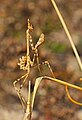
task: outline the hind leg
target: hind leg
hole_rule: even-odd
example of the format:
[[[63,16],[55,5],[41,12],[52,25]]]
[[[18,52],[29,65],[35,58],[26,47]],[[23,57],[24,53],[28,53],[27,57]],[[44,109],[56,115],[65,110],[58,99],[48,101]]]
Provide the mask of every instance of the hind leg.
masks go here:
[[[25,109],[26,105],[26,102],[22,94],[21,95],[21,90],[24,85],[25,82],[28,76],[28,74],[26,74],[24,75],[18,79],[13,82],[13,84],[17,93],[18,96],[21,102],[24,109]],[[15,85],[17,84],[23,79],[24,79],[22,83],[19,88]]]

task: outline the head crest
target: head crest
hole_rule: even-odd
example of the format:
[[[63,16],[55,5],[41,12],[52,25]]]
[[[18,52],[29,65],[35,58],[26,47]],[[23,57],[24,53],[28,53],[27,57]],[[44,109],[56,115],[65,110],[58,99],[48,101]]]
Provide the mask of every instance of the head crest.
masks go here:
[[[31,24],[29,18],[28,21],[28,28],[29,30],[33,30],[33,25]]]

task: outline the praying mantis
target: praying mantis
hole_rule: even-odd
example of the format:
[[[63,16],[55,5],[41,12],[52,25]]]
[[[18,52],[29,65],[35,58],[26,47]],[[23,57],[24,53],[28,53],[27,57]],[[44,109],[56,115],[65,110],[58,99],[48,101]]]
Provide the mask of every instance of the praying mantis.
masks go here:
[[[18,64],[22,70],[26,71],[26,74],[22,76],[18,79],[13,82],[13,84],[17,92],[19,98],[21,102],[25,112],[25,115],[23,120],[31,120],[31,116],[33,108],[33,104],[31,98],[32,100],[31,89],[31,82],[29,79],[28,96],[26,101],[25,99],[21,93],[21,89],[22,89],[24,85],[27,80],[31,70],[31,68],[35,66],[35,64],[38,68],[39,72],[41,72],[40,66],[43,64],[47,64],[48,67],[52,75],[52,78],[47,76],[43,76],[38,80],[47,79],[48,79],[59,83],[64,85],[65,86],[67,95],[70,100],[74,103],[82,106],[82,103],[80,103],[74,100],[70,95],[68,88],[68,86],[74,88],[78,90],[82,90],[82,88],[78,86],[76,86],[74,85],[63,81],[55,78],[54,74],[48,61],[45,61],[41,63],[39,62],[38,51],[38,47],[42,44],[44,43],[45,39],[44,34],[42,33],[39,38],[39,39],[35,45],[34,46],[32,38],[31,34],[32,30],[33,32],[33,28],[32,23],[31,25],[29,18],[28,21],[28,28],[26,32],[27,47],[27,51],[26,56],[21,56],[23,57],[19,59],[19,63]],[[56,11],[56,12],[58,15],[63,26],[68,38],[69,38],[71,45],[76,56],[78,62],[81,69],[82,71],[82,64],[80,58],[73,42],[70,34],[65,23],[57,6],[54,0],[51,0],[52,3]],[[30,47],[34,54],[33,53],[33,58],[31,61],[30,52]],[[19,89],[17,86],[18,82],[19,84],[22,79],[22,84],[21,82]],[[38,87],[33,91],[36,93]],[[39,86],[40,82],[39,80],[39,82],[37,86]],[[36,60],[36,65],[35,63]],[[82,81],[82,78],[81,79]],[[35,98],[35,95],[34,96]]]
[[[24,120],[28,120],[26,119],[30,120],[31,118],[31,81],[29,81],[29,87],[28,100],[26,101],[22,95],[21,93],[21,89],[22,89],[26,81],[27,80],[30,73],[31,67],[34,67],[35,63],[35,59],[36,60],[39,72],[41,72],[40,67],[41,64],[46,64],[48,67],[53,77],[54,77],[54,74],[48,61],[45,61],[40,64],[39,61],[38,52],[38,48],[44,41],[44,35],[43,33],[41,34],[39,39],[35,46],[34,46],[31,34],[30,33],[33,29],[32,23],[31,25],[29,18],[28,20],[28,28],[26,32],[27,47],[27,52],[26,56],[21,56],[23,57],[19,59],[19,63],[18,64],[22,70],[23,70],[28,72],[26,74],[22,76],[18,79],[13,82],[13,84],[16,90],[18,95],[23,107],[25,112],[26,112],[26,116],[25,116]],[[29,46],[30,46],[31,46],[31,49],[34,53],[32,61],[30,57]],[[19,88],[15,85],[21,81],[22,79],[22,83]]]

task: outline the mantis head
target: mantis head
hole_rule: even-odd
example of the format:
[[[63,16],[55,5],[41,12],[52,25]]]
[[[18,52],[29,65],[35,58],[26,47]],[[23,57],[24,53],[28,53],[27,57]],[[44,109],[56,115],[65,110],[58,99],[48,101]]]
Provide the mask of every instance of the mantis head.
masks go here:
[[[31,32],[33,29],[33,25],[31,24],[29,18],[28,21],[28,28]]]

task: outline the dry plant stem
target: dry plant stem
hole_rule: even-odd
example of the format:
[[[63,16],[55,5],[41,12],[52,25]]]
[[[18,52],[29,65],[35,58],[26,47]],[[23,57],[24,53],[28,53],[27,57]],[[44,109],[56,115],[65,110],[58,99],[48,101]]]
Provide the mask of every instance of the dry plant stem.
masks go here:
[[[41,82],[41,81],[46,79],[49,80],[59,83],[65,86],[68,86],[75,89],[82,91],[82,88],[80,87],[66,82],[58,79],[49,77],[48,76],[45,76],[37,78],[35,84],[33,93],[32,102],[32,110],[33,108],[35,99],[36,93]],[[69,92],[68,93],[68,88],[66,88],[66,91],[68,95],[68,97],[71,101],[72,102],[75,104],[82,106],[82,103],[80,103],[76,101],[71,98]]]
[[[28,94],[27,102],[25,116],[24,114],[24,119],[22,120],[31,120],[31,111],[32,113],[31,108],[31,81],[29,81],[29,85]]]
[[[45,76],[41,78],[44,79],[48,79],[54,81],[63,85],[66,85],[70,87],[74,88],[78,90],[82,90],[82,88],[78,86],[71,84],[61,80],[55,78],[47,77],[49,76]]]
[[[66,92],[68,97],[71,101],[72,102],[75,104],[82,106],[82,103],[75,101],[70,95],[70,94],[68,90],[68,86],[66,86]]]
[[[82,106],[82,103],[78,102],[71,97],[68,89],[68,86],[72,88],[74,88],[78,90],[82,91],[82,88],[78,86],[65,82],[58,79],[47,77],[43,77],[51,80],[52,80],[66,86],[66,92],[69,99],[69,100],[75,104]]]
[[[76,58],[81,70],[82,70],[82,63],[76,48],[73,41],[70,33],[64,20],[56,4],[55,0],[51,0],[52,3],[54,7],[59,18],[61,22],[67,36],[69,40],[73,50],[75,54]]]
[[[69,40],[73,50],[74,51],[78,63],[80,68],[82,72],[82,63],[80,57],[75,46],[72,38],[71,35],[67,27],[66,23],[65,22],[57,6],[56,2],[55,2],[55,0],[51,0],[52,3],[60,20],[67,36]],[[70,97],[69,90],[68,90],[68,86],[66,85],[66,92],[67,92],[67,95],[68,97],[71,101],[74,102],[75,104],[77,103],[79,105],[81,104],[72,99],[71,96]],[[81,105],[82,105],[82,104]]]

